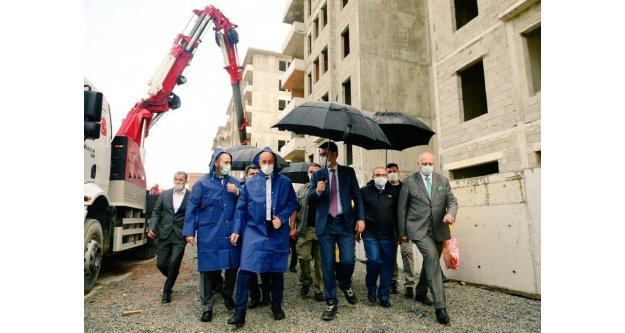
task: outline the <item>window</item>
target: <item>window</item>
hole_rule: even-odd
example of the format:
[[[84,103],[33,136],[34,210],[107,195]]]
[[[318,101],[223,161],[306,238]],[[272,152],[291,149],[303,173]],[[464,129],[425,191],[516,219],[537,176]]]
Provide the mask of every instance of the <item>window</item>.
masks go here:
[[[329,94],[327,93],[323,95],[321,99],[323,101],[328,102],[329,100]]]
[[[533,96],[536,93],[541,91],[541,28],[539,27],[529,32],[523,34],[525,46],[526,46],[526,57],[528,65],[528,81],[530,85],[530,92]]]
[[[322,19],[321,25],[322,29],[326,26],[328,21],[327,20],[327,3],[325,3],[321,8],[321,21]]]
[[[353,163],[353,156],[352,145],[350,144],[346,144],[345,147],[345,157],[346,165],[352,165]]]
[[[349,0],[342,0],[342,6],[343,8],[347,5]]]
[[[286,70],[288,66],[287,67],[287,62],[285,61],[280,60],[279,63],[279,71],[283,72],[286,71]]]
[[[284,140],[278,140],[278,151],[280,151],[282,147],[286,144],[286,141]]]
[[[308,95],[311,95],[312,93],[312,74],[310,73],[307,75],[308,79]]]
[[[309,163],[314,163],[314,154],[311,154],[309,155],[308,156]]]
[[[350,52],[349,35],[349,27],[347,27],[341,35],[343,51],[343,58],[347,57],[347,54],[348,56]]]
[[[316,40],[319,35],[319,19],[317,18],[315,18],[313,22],[314,32],[314,39]]]
[[[319,81],[320,77],[319,64],[319,58],[317,57],[314,61],[315,78],[315,82]]]
[[[451,178],[455,180],[460,179],[483,176],[491,174],[495,174],[499,173],[498,165],[498,161],[493,161],[484,164],[476,165],[463,168],[459,169],[451,170],[450,171]]]
[[[321,51],[322,56],[322,60],[323,64],[322,69],[322,73],[326,73],[328,69],[328,47],[324,48],[322,52]]]
[[[464,113],[464,122],[480,116],[488,112],[484,74],[483,61],[481,60],[458,73],[461,78],[463,111]]]
[[[278,86],[279,90],[280,91],[287,91],[282,87],[282,83],[280,79],[279,82],[279,88]]]
[[[308,54],[309,55],[311,54],[312,46],[312,39],[310,34],[308,34],[307,38]]]
[[[347,80],[342,83],[342,90],[344,102],[344,104],[351,105],[351,82],[349,78]]]
[[[279,103],[278,109],[281,111],[285,109],[286,105],[286,101],[281,99],[280,98]]]
[[[469,22],[474,18],[478,16],[478,11],[477,0],[454,0],[456,30],[460,29],[461,27],[465,25]]]

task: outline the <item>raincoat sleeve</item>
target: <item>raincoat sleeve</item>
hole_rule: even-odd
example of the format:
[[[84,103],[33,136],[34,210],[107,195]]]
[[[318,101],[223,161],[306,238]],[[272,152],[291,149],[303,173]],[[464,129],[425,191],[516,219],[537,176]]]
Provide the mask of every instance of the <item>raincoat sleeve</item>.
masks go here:
[[[186,211],[185,216],[183,229],[182,234],[185,237],[191,236],[195,236],[196,231],[197,229],[199,208],[201,207],[201,201],[203,189],[202,181],[197,181],[194,185],[191,193],[187,201]]]
[[[247,208],[248,194],[247,185],[239,188],[240,192],[239,197],[237,201],[236,208],[234,215],[234,222],[233,226],[232,233],[242,236],[243,231],[247,222]]]
[[[281,181],[281,185],[285,190],[287,196],[285,202],[285,204],[282,210],[276,213],[282,224],[289,224],[289,220],[293,213],[297,207],[297,198],[291,182],[289,181]]]

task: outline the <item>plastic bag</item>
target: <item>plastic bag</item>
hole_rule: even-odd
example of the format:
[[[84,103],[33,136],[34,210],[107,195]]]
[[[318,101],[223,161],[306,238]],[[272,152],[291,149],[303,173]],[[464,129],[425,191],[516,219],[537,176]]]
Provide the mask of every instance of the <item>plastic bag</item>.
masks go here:
[[[459,252],[458,242],[455,236],[453,236],[448,240],[443,242],[443,257],[447,268],[452,269],[456,269],[460,267],[460,263]]]

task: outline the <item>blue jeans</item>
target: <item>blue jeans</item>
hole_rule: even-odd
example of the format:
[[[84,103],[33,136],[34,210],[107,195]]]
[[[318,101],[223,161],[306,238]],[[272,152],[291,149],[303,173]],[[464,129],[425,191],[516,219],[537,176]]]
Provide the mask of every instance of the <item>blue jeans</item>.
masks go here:
[[[318,236],[320,248],[322,270],[323,272],[323,280],[325,288],[325,297],[327,305],[338,304],[338,300],[336,295],[336,279],[339,280],[341,290],[351,288],[351,281],[354,269],[355,259],[355,243],[354,234],[351,226],[347,226],[342,218],[335,219],[328,215],[326,226],[323,234]],[[341,269],[337,271],[335,280],[335,247],[337,244],[339,248],[339,260],[341,264]]]
[[[245,312],[247,308],[249,289],[250,291],[250,283],[251,279],[255,279],[257,273],[243,270],[240,270],[238,276],[236,286],[235,310]],[[284,284],[283,273],[274,272],[262,273],[260,274],[267,274],[271,284],[271,297],[272,305],[281,305],[283,297]]]
[[[365,278],[368,294],[377,296],[381,301],[389,301],[389,295],[392,279],[394,263],[396,259],[396,251],[397,245],[394,239],[380,239],[373,237],[363,236],[365,253],[367,258],[366,269],[366,278]],[[380,281],[379,288],[377,286],[378,276]]]

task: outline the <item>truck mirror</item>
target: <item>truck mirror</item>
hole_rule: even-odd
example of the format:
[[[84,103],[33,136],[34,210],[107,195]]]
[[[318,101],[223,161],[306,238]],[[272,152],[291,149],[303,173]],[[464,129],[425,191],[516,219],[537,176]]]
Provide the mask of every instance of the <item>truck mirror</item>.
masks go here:
[[[85,121],[84,124],[84,139],[92,139],[94,140],[99,138],[100,136],[100,130],[101,124],[98,122]]]
[[[101,118],[103,102],[103,94],[100,92],[85,90],[84,93],[84,115],[85,121],[94,122],[99,122]]]

